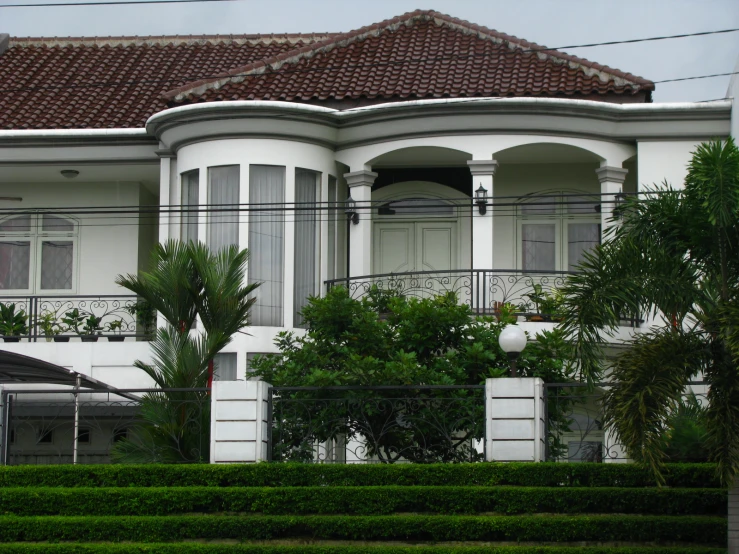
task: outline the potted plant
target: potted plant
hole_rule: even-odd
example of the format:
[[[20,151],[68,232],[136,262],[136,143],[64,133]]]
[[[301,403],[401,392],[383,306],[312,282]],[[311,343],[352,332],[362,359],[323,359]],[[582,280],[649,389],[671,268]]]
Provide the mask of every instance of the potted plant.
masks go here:
[[[136,318],[136,322],[138,326],[138,330],[143,332],[147,339],[152,338],[156,331],[156,312],[152,306],[146,301],[142,300],[125,307],[125,310]]]
[[[124,341],[125,337],[121,335],[123,324],[124,323],[122,319],[118,319],[113,321],[112,321],[107,324],[107,330],[114,334],[108,336],[108,342],[120,342]]]
[[[43,333],[47,342],[55,340],[57,335],[64,331],[57,321],[57,314],[54,312],[46,311],[37,318],[37,325]]]
[[[89,313],[81,312],[76,308],[67,312],[61,322],[67,325],[67,328],[75,331],[79,335],[82,342],[96,342],[102,330],[101,322],[101,318]]]
[[[5,342],[19,342],[22,335],[28,335],[27,316],[25,311],[21,309],[17,312],[15,303],[7,304],[0,304],[0,334],[2,334]]]

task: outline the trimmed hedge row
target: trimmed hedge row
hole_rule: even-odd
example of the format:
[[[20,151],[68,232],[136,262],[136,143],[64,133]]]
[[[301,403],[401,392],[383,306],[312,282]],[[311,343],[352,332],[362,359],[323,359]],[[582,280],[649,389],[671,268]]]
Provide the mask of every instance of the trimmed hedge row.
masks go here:
[[[207,544],[115,544],[110,543],[89,545],[67,544],[3,544],[3,552],[10,554],[34,554],[39,553],[62,554],[97,554],[101,553],[124,554],[227,554],[247,552],[251,554],[294,554],[298,553],[313,554],[488,554],[492,553],[503,554],[726,554],[726,550],[721,548],[699,547],[568,547],[546,546],[397,546],[341,546],[301,545],[297,546],[283,545],[268,546],[243,544],[239,545]]]
[[[725,515],[727,510],[727,494],[720,489],[592,488],[469,487],[345,487],[219,488],[215,487],[115,488],[0,488],[0,513],[23,516],[38,515],[160,515],[228,512],[273,514],[315,514],[378,515],[409,512],[452,514],[497,513],[513,514],[528,513],[636,513],[660,515]]]
[[[160,554],[228,554],[246,552],[253,554],[293,554],[297,553],[314,554],[488,554],[492,553],[503,554],[727,554],[724,548],[696,547],[568,547],[546,546],[389,546],[339,546],[301,545],[297,546],[283,545],[268,546],[243,544],[239,545],[207,544],[115,544],[110,543],[89,545],[65,544],[3,544],[3,552],[10,554],[34,554],[38,553],[67,554],[131,553]]]
[[[0,487],[71,487],[238,486],[296,486],[434,486],[438,485],[461,486],[485,486],[502,485],[552,487],[654,487],[654,481],[647,470],[634,464],[614,464],[512,463],[372,465],[276,464],[263,463],[252,465],[154,465],[24,466],[0,467]],[[673,487],[704,488],[720,488],[715,472],[715,466],[710,464],[669,464],[666,475],[667,485]]]
[[[195,539],[240,540],[311,539],[397,541],[512,541],[567,542],[584,541],[611,542],[618,541],[660,543],[693,543],[708,546],[722,546],[726,545],[727,523],[725,518],[698,516],[645,516],[623,515],[593,516],[397,516],[188,516],[50,517],[0,517],[0,542],[40,542],[44,541],[109,542],[176,542]]]

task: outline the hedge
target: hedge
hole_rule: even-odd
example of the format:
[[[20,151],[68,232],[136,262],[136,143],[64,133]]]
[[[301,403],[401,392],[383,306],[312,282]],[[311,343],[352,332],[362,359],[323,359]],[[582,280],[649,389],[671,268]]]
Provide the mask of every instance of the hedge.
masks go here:
[[[727,554],[724,548],[696,547],[602,547],[516,546],[388,546],[364,545],[360,546],[282,545],[269,546],[244,544],[238,545],[212,544],[114,544],[109,543],[89,545],[69,544],[3,544],[3,552],[11,554],[35,554],[39,553],[62,554],[98,554],[102,553],[123,554],[230,554],[247,552],[251,554],[442,554],[649,554]]]
[[[36,515],[161,515],[223,512],[303,515],[308,514],[380,515],[407,512],[452,514],[497,513],[513,514],[526,513],[635,513],[661,515],[726,515],[727,493],[720,489],[594,488],[468,487],[389,487],[345,487],[219,488],[215,487],[117,488],[0,488],[0,513],[23,516]]]
[[[442,554],[649,554],[727,554],[724,548],[696,547],[602,547],[516,546],[388,546],[364,545],[360,546],[282,545],[271,546],[242,544],[238,545],[212,544],[116,544],[109,543],[89,545],[69,544],[3,544],[3,552],[10,554],[35,554],[39,553],[62,554],[98,554],[102,553],[123,554],[231,554],[247,552],[251,554]]]
[[[548,487],[561,486],[588,487],[637,487],[654,486],[654,481],[646,469],[634,464],[618,464],[512,463],[368,465],[282,464],[263,463],[251,465],[232,464],[226,465],[141,465],[13,466],[0,468],[0,487],[84,487],[221,486],[385,486],[389,485],[410,486],[481,486],[503,485]],[[720,487],[713,464],[669,464],[665,478],[670,487],[714,488]]]
[[[727,533],[726,518],[699,516],[645,516],[623,515],[591,516],[424,516],[398,515],[394,516],[157,516],[82,517],[0,516],[0,542],[38,542],[42,541],[111,542],[177,542],[195,539],[240,540],[304,539],[399,541],[504,541],[561,542],[587,541],[608,542],[620,541],[658,543],[693,543],[708,546],[725,546]]]

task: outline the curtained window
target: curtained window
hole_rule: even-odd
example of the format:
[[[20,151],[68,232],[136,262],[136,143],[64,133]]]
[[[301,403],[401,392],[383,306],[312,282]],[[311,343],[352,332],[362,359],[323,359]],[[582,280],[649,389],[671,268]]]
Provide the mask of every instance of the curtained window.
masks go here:
[[[277,166],[251,165],[249,172],[249,205],[255,211],[250,211],[248,229],[248,246],[250,254],[248,270],[248,283],[262,283],[255,291],[256,302],[251,310],[251,326],[283,326],[284,258],[284,227],[285,167]]]
[[[214,365],[213,381],[237,381],[237,353],[217,353],[214,358]]]
[[[230,245],[238,245],[239,197],[239,166],[221,166],[208,168],[208,203],[209,207],[207,233],[207,244],[212,251],[216,252]]]
[[[199,206],[199,170],[194,170],[182,174],[181,179],[181,206],[183,209],[181,220],[181,232],[180,236],[182,241],[189,241],[198,242],[198,218],[199,214],[197,210]],[[194,211],[187,211],[189,209]]]
[[[327,253],[328,261],[328,268],[327,279],[331,280],[336,278],[336,272],[337,258],[336,254],[337,248],[337,223],[338,219],[337,198],[337,181],[335,176],[328,176],[328,208],[327,212],[328,218],[328,249]]]
[[[304,326],[301,310],[307,305],[309,297],[318,293],[318,216],[317,205],[320,174],[316,172],[303,169],[296,169],[295,182],[296,209],[295,216],[295,268],[294,291],[294,325],[299,328]]]

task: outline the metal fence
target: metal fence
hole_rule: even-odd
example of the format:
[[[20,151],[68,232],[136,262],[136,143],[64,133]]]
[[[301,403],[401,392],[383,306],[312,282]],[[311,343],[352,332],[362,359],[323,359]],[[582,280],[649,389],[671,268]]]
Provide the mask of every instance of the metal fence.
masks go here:
[[[312,463],[414,463],[481,461],[484,457],[485,409],[484,386],[396,386],[356,387],[272,387],[269,398],[269,452],[271,461],[298,461]]]
[[[0,297],[0,303],[8,307],[14,305],[15,314],[22,310],[25,315],[27,330],[12,337],[4,336],[5,342],[28,341],[35,342],[40,340],[67,342],[73,337],[78,337],[84,341],[96,341],[101,337],[107,337],[108,341],[123,340],[127,338],[150,338],[155,328],[155,312],[143,301],[134,295],[65,295],[63,296],[52,296]]]
[[[63,390],[7,390],[2,393],[2,425],[0,439],[0,462],[4,465],[37,464],[65,464],[70,463],[99,464],[110,463],[117,456],[119,461],[187,463],[208,461],[210,445],[210,403],[209,388],[197,389],[132,389],[102,392]]]
[[[612,383],[597,383],[591,388],[585,383],[545,384],[547,409],[546,432],[546,461],[571,462],[626,462],[628,453],[619,442],[615,434],[604,428],[602,399],[605,393]],[[702,382],[691,382],[689,391],[683,396],[682,407],[689,407],[694,403],[698,406],[705,406],[706,384]]]

